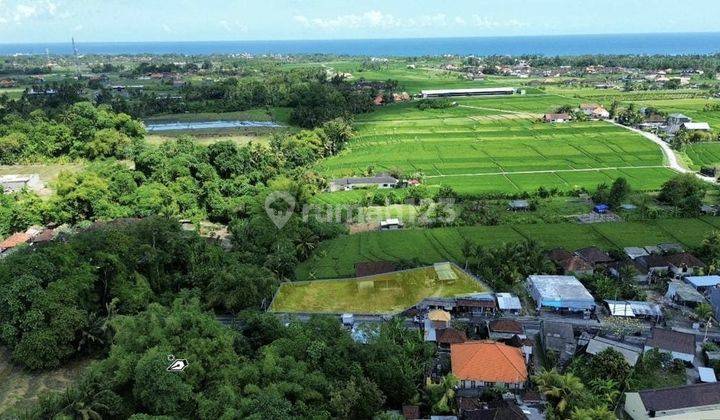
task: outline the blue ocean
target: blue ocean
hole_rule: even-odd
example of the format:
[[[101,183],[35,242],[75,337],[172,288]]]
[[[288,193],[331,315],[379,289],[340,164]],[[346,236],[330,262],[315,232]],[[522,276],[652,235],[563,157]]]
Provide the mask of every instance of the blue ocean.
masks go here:
[[[326,54],[380,56],[434,56],[448,54],[485,56],[490,55],[511,55],[534,54],[553,56],[557,55],[614,54],[665,54],[669,55],[708,54],[720,52],[720,33],[664,33],[658,34],[569,35],[565,36],[526,36],[504,37],[381,39],[346,40],[249,41],[179,42],[78,42],[78,49],[81,54],[108,54],[117,55],[162,54],[207,55],[214,54]],[[0,55],[27,54],[72,54],[72,42],[58,43],[0,44]]]

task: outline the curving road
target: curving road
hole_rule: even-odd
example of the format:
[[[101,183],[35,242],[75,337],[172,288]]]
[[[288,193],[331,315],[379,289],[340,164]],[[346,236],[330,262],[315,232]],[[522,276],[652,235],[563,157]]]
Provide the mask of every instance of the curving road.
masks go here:
[[[659,146],[663,153],[667,164],[666,166],[680,173],[694,173],[697,178],[709,183],[716,184],[716,180],[711,177],[704,176],[689,169],[683,166],[670,146],[657,135],[641,130],[623,125],[613,121],[607,121],[617,126],[631,131],[641,135]]]

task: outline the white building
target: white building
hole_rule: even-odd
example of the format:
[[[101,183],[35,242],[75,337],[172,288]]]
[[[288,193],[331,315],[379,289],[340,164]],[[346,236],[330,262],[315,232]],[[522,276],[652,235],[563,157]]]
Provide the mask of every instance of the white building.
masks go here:
[[[0,186],[4,193],[10,193],[22,190],[24,188],[36,191],[42,189],[44,186],[38,174],[14,174],[8,175],[0,176]]]

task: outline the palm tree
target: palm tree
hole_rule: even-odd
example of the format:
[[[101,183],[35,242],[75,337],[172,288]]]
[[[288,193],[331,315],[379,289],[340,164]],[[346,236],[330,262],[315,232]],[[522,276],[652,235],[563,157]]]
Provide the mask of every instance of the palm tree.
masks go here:
[[[476,246],[473,242],[466,238],[465,238],[462,244],[461,249],[462,254],[465,260],[464,267],[467,271],[470,258],[476,257]]]
[[[713,311],[711,306],[707,303],[702,303],[695,308],[695,313],[699,320],[705,320],[709,321],[710,319],[713,315]]]
[[[576,408],[572,413],[570,417],[571,420],[614,420],[616,419],[615,415],[611,412],[604,406],[599,406],[597,407],[580,409],[582,408]]]
[[[571,406],[573,400],[585,390],[584,386],[578,377],[571,374],[560,375],[555,369],[548,371],[543,369],[540,374],[536,375],[534,378],[540,392],[543,393],[554,406],[557,413],[561,418],[566,418],[569,413]]]
[[[618,389],[618,384],[613,380],[609,379],[595,378],[590,383],[590,388],[598,395],[602,395],[608,405],[614,405],[617,399],[620,395],[620,391]]]
[[[429,377],[427,380],[425,390],[428,404],[431,408],[431,412],[437,414],[442,414],[451,413],[454,409],[453,405],[455,400],[455,389],[459,382],[457,378],[454,375],[450,374],[444,377],[440,383],[433,383]]]

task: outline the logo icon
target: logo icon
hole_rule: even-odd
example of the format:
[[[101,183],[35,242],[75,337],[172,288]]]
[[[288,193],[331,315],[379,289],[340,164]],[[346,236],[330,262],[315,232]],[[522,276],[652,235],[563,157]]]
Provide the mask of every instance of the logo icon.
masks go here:
[[[185,359],[173,359],[175,358],[171,359],[171,364],[167,367],[167,371],[170,372],[182,372],[189,364],[189,362]]]
[[[287,223],[291,217],[295,208],[296,204],[295,198],[289,193],[282,191],[275,191],[268,195],[265,201],[265,210],[268,216],[278,229],[282,229]]]

